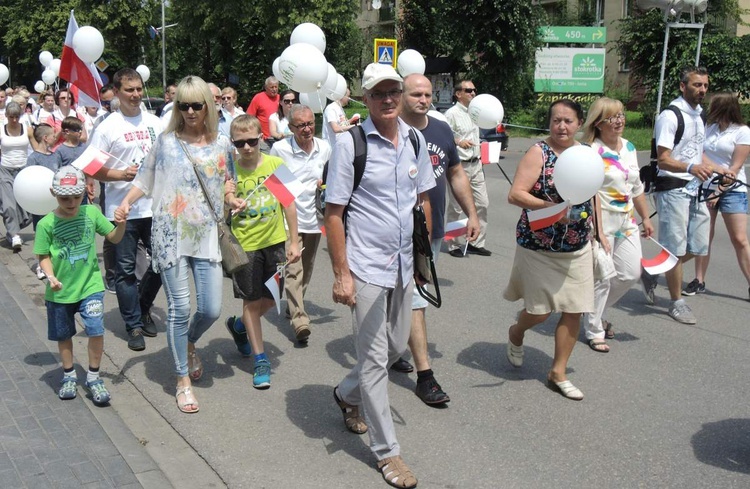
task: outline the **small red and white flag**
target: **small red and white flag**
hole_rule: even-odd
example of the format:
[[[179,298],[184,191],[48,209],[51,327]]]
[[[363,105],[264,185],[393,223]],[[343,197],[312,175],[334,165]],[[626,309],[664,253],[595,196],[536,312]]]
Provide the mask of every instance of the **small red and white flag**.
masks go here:
[[[671,253],[654,239],[653,238],[649,238],[661,248],[661,250],[657,256],[653,258],[642,258],[641,263],[645,271],[651,275],[658,275],[666,272],[672,269],[679,261],[679,259]]]
[[[73,37],[78,29],[78,25],[74,16],[73,10],[71,10],[70,16],[63,48],[59,73],[60,78],[69,82],[77,87],[79,91],[77,102],[79,106],[92,106],[99,107],[100,103],[99,92],[103,85],[97,69],[93,63],[86,63],[78,57],[73,48]]]
[[[554,224],[567,215],[569,205],[567,201],[553,206],[537,210],[531,210],[527,211],[528,218],[531,230],[536,231],[545,228]]]
[[[112,155],[93,146],[89,145],[81,155],[70,164],[81,171],[82,171],[87,175],[93,177],[104,165]]]
[[[294,174],[286,165],[281,164],[262,184],[276,197],[283,207],[287,207],[293,203],[296,198],[303,192],[304,188],[303,184],[298,180]]]
[[[496,141],[490,142],[484,142],[480,143],[480,159],[483,165],[494,163],[498,163],[500,158],[501,147],[501,143]]]
[[[445,225],[444,233],[444,241],[448,241],[465,235],[467,231],[467,227],[468,219],[466,218],[461,220],[450,222]]]
[[[280,314],[281,306],[280,299],[281,301],[280,286],[281,272],[277,271],[274,275],[265,282],[265,286],[269,289],[274,299],[276,306],[278,315]]]

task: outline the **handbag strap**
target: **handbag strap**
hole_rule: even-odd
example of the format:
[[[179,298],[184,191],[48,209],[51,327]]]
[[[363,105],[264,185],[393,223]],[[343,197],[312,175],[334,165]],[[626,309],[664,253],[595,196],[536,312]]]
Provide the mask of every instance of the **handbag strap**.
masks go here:
[[[202,177],[198,171],[196,162],[190,153],[185,142],[181,139],[175,134],[175,137],[185,153],[187,157],[191,163],[207,203],[211,211],[214,215],[217,223],[221,223],[223,221],[217,214],[209,195]]]
[[[596,211],[597,197],[595,194],[593,197],[593,209],[592,211],[594,216],[595,236],[595,240],[600,243],[601,243],[599,234],[598,223],[597,213]]]

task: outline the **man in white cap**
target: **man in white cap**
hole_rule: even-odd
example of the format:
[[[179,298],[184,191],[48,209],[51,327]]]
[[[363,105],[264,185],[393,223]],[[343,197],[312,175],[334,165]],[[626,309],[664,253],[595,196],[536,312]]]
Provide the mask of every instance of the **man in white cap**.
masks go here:
[[[413,208],[419,202],[423,203],[428,220],[431,213],[427,192],[435,183],[424,137],[399,119],[401,98],[403,89],[402,79],[391,66],[372,63],[366,67],[362,82],[365,103],[371,115],[360,127],[353,129],[351,135],[338,138],[330,163],[327,182],[325,225],[334,275],[333,301],[351,306],[353,316],[357,364],[334,390],[334,398],[343,412],[346,428],[355,433],[369,432],[371,449],[378,461],[377,466],[386,482],[394,487],[407,488],[415,487],[418,481],[402,460],[390,411],[388,395],[388,369],[406,350],[410,331],[413,278]],[[355,189],[355,131],[361,131],[367,144],[366,169]],[[345,231],[343,217],[346,209],[347,214]]]

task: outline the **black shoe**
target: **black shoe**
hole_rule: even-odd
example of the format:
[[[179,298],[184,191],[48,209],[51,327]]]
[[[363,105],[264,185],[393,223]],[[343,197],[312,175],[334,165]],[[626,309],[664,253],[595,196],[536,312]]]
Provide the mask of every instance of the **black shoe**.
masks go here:
[[[438,405],[450,402],[450,398],[441,388],[433,376],[432,378],[423,382],[418,382],[415,391],[416,395],[427,405]]]
[[[145,350],[145,341],[143,337],[141,328],[136,328],[128,332],[129,337],[128,344],[128,349],[135,351],[141,351]]]
[[[682,292],[682,295],[689,296],[693,296],[697,294],[705,293],[705,282],[699,282],[698,279],[695,279],[689,283]]]
[[[457,248],[455,249],[451,250],[450,249],[449,254],[454,257],[460,258],[465,256],[461,250]]]
[[[402,358],[399,358],[391,367],[392,370],[402,373],[409,373],[413,372],[414,368],[409,362]]]
[[[142,332],[143,336],[150,337],[156,337],[158,333],[157,329],[149,312],[147,312],[141,316],[142,324],[143,324],[142,328]]]
[[[469,244],[467,248],[467,253],[472,254],[474,254],[482,256],[491,256],[491,251],[490,251],[485,248],[476,247],[470,244]]]

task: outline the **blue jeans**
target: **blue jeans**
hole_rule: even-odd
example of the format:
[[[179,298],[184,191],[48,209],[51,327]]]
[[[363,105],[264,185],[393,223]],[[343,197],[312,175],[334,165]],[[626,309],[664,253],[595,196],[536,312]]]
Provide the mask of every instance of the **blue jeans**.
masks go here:
[[[175,371],[178,376],[183,377],[188,375],[187,356],[187,344],[196,342],[220,316],[221,311],[223,274],[220,262],[210,262],[209,260],[182,256],[175,266],[161,272],[161,276],[168,304],[167,327],[167,338],[169,350],[175,365]],[[191,303],[188,270],[192,270],[196,293],[196,312],[190,320]]]
[[[115,247],[115,283],[119,309],[128,332],[143,326],[141,316],[148,312],[162,284],[160,276],[154,272],[150,265],[143,277],[139,287],[136,276],[136,261],[139,238],[151,254],[151,218],[128,219],[124,237]]]

